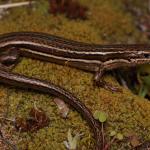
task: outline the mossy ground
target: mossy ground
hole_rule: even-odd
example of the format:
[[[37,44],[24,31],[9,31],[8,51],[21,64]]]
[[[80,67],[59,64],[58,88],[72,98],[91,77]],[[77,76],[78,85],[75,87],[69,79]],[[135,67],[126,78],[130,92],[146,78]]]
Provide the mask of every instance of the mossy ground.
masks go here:
[[[41,0],[36,3],[34,8],[23,7],[11,9],[9,15],[6,15],[0,22],[0,33],[19,31],[33,31],[44,32],[83,42],[104,44],[109,43],[126,43],[141,42],[147,39],[139,33],[134,24],[132,18],[123,8],[121,1],[109,0],[80,0],[82,4],[86,5],[89,9],[88,14],[88,20],[83,21],[81,20],[70,20],[61,15],[54,16],[48,13],[48,8],[49,6],[46,0]],[[22,58],[21,62],[16,67],[13,71],[32,77],[49,80],[56,84],[61,86],[73,93],[93,112],[96,110],[104,110],[108,115],[108,120],[106,124],[106,133],[112,130],[116,130],[124,135],[127,135],[131,133],[136,133],[142,140],[146,139],[150,139],[150,102],[137,96],[133,95],[130,91],[123,88],[118,85],[115,79],[108,75],[104,78],[115,86],[121,87],[124,93],[113,93],[101,88],[97,88],[93,86],[93,74],[67,67],[25,58]],[[29,91],[24,91],[16,89],[9,89],[6,85],[4,88],[1,84],[0,89],[0,106],[1,114],[5,113],[8,118],[15,118],[16,116],[25,117],[36,102],[36,107],[41,107],[47,114],[50,118],[51,121],[48,127],[41,129],[35,133],[19,133],[14,130],[11,125],[8,125],[8,131],[12,134],[12,138],[16,139],[18,148],[23,150],[27,149],[30,150],[34,149],[39,150],[51,150],[56,149],[61,150],[65,149],[63,141],[67,139],[67,132],[69,128],[75,133],[79,132],[84,134],[79,144],[79,148],[83,150],[86,149],[92,149],[94,141],[91,131],[87,124],[77,112],[70,108],[71,110],[66,120],[60,117],[56,106],[53,101],[53,97],[49,95],[44,95]],[[121,143],[114,143],[112,150],[113,149],[130,149],[129,143],[126,140]],[[109,137],[108,134],[105,136]]]

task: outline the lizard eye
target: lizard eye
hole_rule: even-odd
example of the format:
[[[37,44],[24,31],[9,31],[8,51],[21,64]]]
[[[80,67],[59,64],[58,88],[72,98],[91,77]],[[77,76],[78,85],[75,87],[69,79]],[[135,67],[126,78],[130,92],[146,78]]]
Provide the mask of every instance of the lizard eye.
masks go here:
[[[145,59],[146,58],[150,58],[150,54],[144,54]]]
[[[12,49],[13,48],[9,49],[4,52],[0,54],[0,63],[3,64],[3,65],[8,67],[16,63],[19,57],[19,54],[17,49],[14,48]]]
[[[4,57],[2,58],[1,56],[0,60],[1,58],[1,63],[5,66],[9,66],[13,64],[14,64],[15,60],[15,59],[8,57]]]

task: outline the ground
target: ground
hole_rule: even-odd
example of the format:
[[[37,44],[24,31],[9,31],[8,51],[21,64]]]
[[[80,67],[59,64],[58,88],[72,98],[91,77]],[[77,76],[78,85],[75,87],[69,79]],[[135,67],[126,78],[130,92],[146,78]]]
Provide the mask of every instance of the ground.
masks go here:
[[[68,19],[63,15],[58,15],[54,16],[48,12],[48,2],[43,0],[38,0],[33,8],[26,7],[14,8],[10,10],[9,14],[8,14],[0,20],[0,34],[9,32],[22,31],[32,31],[43,32],[79,41],[90,43],[104,44],[125,43],[130,43],[147,41],[146,37],[139,32],[135,25],[131,14],[123,9],[123,5],[121,1],[109,0],[79,0],[82,4],[88,7],[88,20],[72,20]],[[115,78],[108,75],[105,76],[105,80],[122,89],[124,93],[113,93],[104,89],[93,86],[93,74],[72,68],[36,60],[25,58],[23,58],[13,71],[19,73],[32,77],[49,80],[56,84],[61,86],[72,93],[82,101],[93,113],[97,110],[103,111],[107,113],[108,119],[105,125],[106,138],[109,138],[109,132],[115,130],[121,133],[126,137],[130,134],[135,133],[138,137],[144,141],[150,139],[150,102],[147,100],[135,95],[129,90],[124,88],[119,85]],[[79,113],[71,108],[70,112],[66,120],[60,117],[57,107],[53,101],[54,97],[47,95],[29,91],[24,91],[7,87],[7,86],[0,85],[0,109],[1,115],[5,115],[9,118],[15,118],[16,116],[25,117],[27,116],[30,109],[36,104],[37,107],[40,107],[44,110],[51,120],[49,126],[41,129],[34,133],[27,132],[23,133],[20,133],[15,130],[11,124],[7,123],[6,129],[9,135],[11,132],[11,138],[19,148],[23,150],[27,149],[29,150],[33,149],[40,150],[51,150],[56,149],[64,150],[65,148],[63,141],[67,139],[67,133],[70,128],[74,133],[84,133],[79,143],[79,149],[85,150],[87,149],[92,150],[94,139],[91,130],[86,121],[83,120]],[[121,149],[123,150],[132,148],[128,140],[124,140],[118,144],[116,141],[111,148],[111,150]]]

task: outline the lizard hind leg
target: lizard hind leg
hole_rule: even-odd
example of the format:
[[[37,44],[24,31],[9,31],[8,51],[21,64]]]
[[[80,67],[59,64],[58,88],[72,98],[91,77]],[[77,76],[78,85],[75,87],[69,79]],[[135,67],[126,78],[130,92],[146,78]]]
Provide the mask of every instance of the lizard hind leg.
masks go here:
[[[1,53],[0,51],[0,68],[4,70],[8,70],[6,71],[12,70],[17,63],[18,63],[20,55],[20,51],[19,53],[20,50],[17,48],[13,47],[11,48],[5,49],[1,51],[1,50],[0,48]]]
[[[119,88],[112,85],[104,80],[103,76],[104,72],[105,71],[103,67],[100,67],[98,71],[96,73],[94,77],[94,84],[99,87],[101,87],[107,90],[114,92],[121,92],[121,88],[120,90]]]

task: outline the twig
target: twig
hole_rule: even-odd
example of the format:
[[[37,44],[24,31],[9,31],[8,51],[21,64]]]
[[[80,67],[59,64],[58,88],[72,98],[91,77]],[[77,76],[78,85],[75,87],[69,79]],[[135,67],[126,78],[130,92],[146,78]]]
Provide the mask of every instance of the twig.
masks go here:
[[[3,119],[7,121],[14,122],[16,121],[14,120],[0,116],[0,119]]]
[[[28,5],[35,3],[35,1],[25,1],[27,2],[23,2],[13,3],[0,5],[0,9],[6,9],[10,8],[23,6]]]

